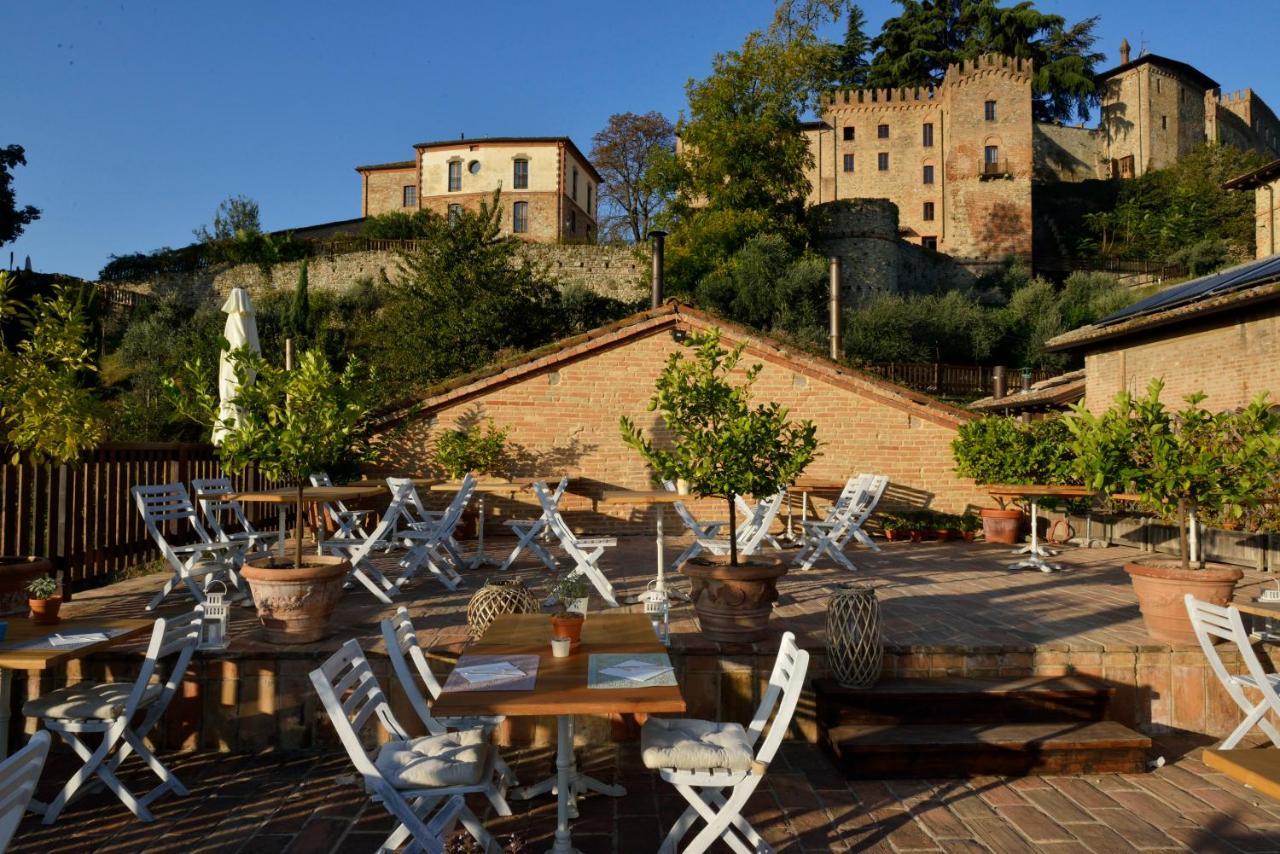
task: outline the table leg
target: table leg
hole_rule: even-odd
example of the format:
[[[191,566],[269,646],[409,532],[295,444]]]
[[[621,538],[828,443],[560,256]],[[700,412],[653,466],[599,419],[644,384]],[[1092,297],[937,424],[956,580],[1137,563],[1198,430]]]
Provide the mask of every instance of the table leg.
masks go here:
[[[279,504],[278,515],[278,521],[279,543],[278,541],[279,554],[282,559],[286,557],[286,544],[288,537],[286,516],[287,518],[287,513],[286,504]]]
[[[8,668],[0,669],[0,758],[8,757],[8,748],[10,735],[12,671]]]
[[[572,718],[567,715],[559,715],[557,719],[557,742],[556,765],[557,797],[557,825],[554,845],[552,851],[556,854],[570,854],[574,851],[569,823],[570,802],[574,795],[571,782],[573,771],[573,750],[571,724]]]
[[[478,514],[477,523],[477,541],[475,553],[467,563],[469,568],[475,569],[488,564],[495,565],[501,565],[500,561],[490,557],[485,553],[484,538],[486,496],[482,493],[478,496],[477,510]]]
[[[1030,500],[1031,514],[1031,541],[1029,546],[1020,551],[1027,551],[1031,554],[1027,559],[1014,564],[1010,569],[1032,568],[1047,573],[1061,569],[1061,565],[1049,563],[1043,560],[1042,556],[1051,555],[1052,551],[1040,547],[1038,539],[1038,501]]]

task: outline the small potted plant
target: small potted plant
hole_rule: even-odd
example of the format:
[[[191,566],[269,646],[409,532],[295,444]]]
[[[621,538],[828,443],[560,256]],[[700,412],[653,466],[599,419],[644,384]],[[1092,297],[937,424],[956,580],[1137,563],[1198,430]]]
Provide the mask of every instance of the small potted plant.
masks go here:
[[[925,536],[926,531],[930,529],[929,515],[929,511],[921,510],[917,510],[906,514],[908,535],[911,542],[916,543],[922,542]]]
[[[240,573],[249,582],[266,638],[276,643],[307,643],[326,637],[350,564],[344,557],[314,554],[303,546],[305,484],[310,473],[373,459],[377,452],[368,440],[371,409],[367,391],[376,384],[354,358],[341,373],[333,370],[319,350],[303,352],[294,371],[276,367],[247,348],[229,354],[239,385],[233,404],[236,416],[225,419],[199,359],[187,364],[178,380],[167,385],[176,408],[205,424],[217,424],[224,430],[218,454],[225,467],[235,473],[254,463],[269,478],[295,483],[297,527],[291,555],[272,555],[247,560]]]
[[[660,441],[643,437],[633,422],[624,415],[619,421],[624,442],[636,449],[663,480],[687,479],[691,493],[699,497],[718,497],[726,501],[728,524],[727,556],[700,556],[687,561],[680,570],[691,578],[694,607],[703,634],[715,642],[748,643],[763,639],[777,594],[777,580],[788,571],[785,562],[774,557],[739,557],[734,498],[739,495],[772,496],[794,481],[815,458],[818,445],[815,425],[809,421],[791,422],[787,410],[777,403],[751,404],[751,389],[763,367],[757,364],[745,370],[738,385],[728,381],[742,359],[742,344],[730,351],[720,345],[719,330],[692,333],[681,343],[696,355],[688,359],[680,350],[671,354],[658,379],[648,410],[661,412],[667,435]]]
[[[900,541],[905,538],[906,522],[899,514],[884,514],[880,520],[881,528],[887,541],[892,542]]]
[[[54,578],[46,575],[35,579],[27,585],[28,600],[31,622],[40,625],[51,625],[59,622],[59,612],[62,601],[62,597],[58,593],[58,584]]]
[[[1184,605],[1185,593],[1221,606],[1228,604],[1242,573],[1237,567],[1201,561],[1194,567],[1190,559],[1188,528],[1201,513],[1228,512],[1239,517],[1247,507],[1257,506],[1274,478],[1280,454],[1280,419],[1261,394],[1239,412],[1212,412],[1203,407],[1204,393],[1185,396],[1185,407],[1175,413],[1159,401],[1164,382],[1156,379],[1141,399],[1122,391],[1108,410],[1096,416],[1078,404],[1069,422],[1078,470],[1087,485],[1108,495],[1123,493],[1137,494],[1141,507],[1177,524],[1179,536],[1179,558],[1168,559],[1144,557],[1126,564],[1149,636],[1157,640],[1176,643],[1197,642]]]
[[[954,515],[946,513],[938,513],[935,515],[934,528],[934,537],[937,542],[948,542],[959,534],[958,523]]]
[[[580,644],[582,627],[585,620],[586,604],[589,597],[588,582],[582,574],[577,572],[569,572],[560,577],[552,589],[555,610],[551,618],[553,630],[553,637],[570,639],[572,648],[576,649]]]
[[[972,543],[976,538],[977,532],[982,528],[982,521],[980,517],[969,512],[957,516],[957,527],[964,541]]]

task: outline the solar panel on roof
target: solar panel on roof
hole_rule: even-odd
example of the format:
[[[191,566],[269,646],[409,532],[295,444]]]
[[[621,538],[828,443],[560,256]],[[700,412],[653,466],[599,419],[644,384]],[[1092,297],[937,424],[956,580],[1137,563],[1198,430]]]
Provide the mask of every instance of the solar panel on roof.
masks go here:
[[[1097,322],[1096,326],[1108,326],[1128,319],[1167,310],[1249,287],[1280,275],[1280,254],[1195,279],[1162,291],[1107,316]]]

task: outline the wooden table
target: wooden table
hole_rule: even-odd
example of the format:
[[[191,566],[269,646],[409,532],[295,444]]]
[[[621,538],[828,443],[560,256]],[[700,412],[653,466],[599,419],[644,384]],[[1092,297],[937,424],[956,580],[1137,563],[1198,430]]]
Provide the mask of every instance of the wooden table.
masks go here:
[[[808,480],[799,480],[786,487],[788,493],[799,493],[802,497],[801,518],[802,526],[798,534],[794,528],[792,504],[788,497],[787,506],[787,521],[785,539],[795,545],[802,545],[805,537],[804,530],[804,524],[807,520],[809,495],[813,493],[842,492],[848,482],[843,482]]]
[[[1259,625],[1259,620],[1252,621],[1254,629],[1263,641],[1272,642],[1280,642],[1280,633],[1275,630],[1280,621],[1280,601],[1268,601],[1246,600],[1244,601],[1234,601],[1229,604],[1244,614],[1267,621]]]
[[[468,647],[467,654],[501,655],[538,654],[540,663],[533,691],[442,692],[432,707],[433,714],[440,716],[496,715],[523,716],[554,715],[557,719],[556,776],[516,793],[512,797],[532,797],[555,789],[557,793],[557,826],[553,851],[562,854],[573,851],[569,821],[578,790],[591,789],[613,797],[626,796],[624,787],[607,785],[577,771],[574,758],[572,721],[575,714],[647,713],[685,713],[686,705],[678,686],[662,686],[615,689],[595,689],[588,687],[589,656],[594,653],[666,653],[665,648],[656,641],[647,619],[642,614],[592,613],[584,623],[580,650],[564,659],[553,658],[550,647],[552,632],[549,617],[541,614],[503,615],[494,620],[479,641]]]
[[[41,671],[49,669],[63,662],[79,658],[113,645],[148,633],[153,625],[151,619],[123,618],[92,618],[64,619],[56,624],[44,626],[34,624],[24,617],[13,616],[6,618],[7,632],[4,642],[0,642],[0,758],[8,754],[12,671],[19,669]],[[13,649],[18,645],[58,633],[70,634],[78,631],[124,629],[120,634],[105,641],[99,641],[74,647],[45,647]]]
[[[224,496],[220,496],[221,500],[249,503],[276,504],[278,508],[279,552],[282,557],[286,554],[287,533],[286,516],[288,507],[297,501],[297,487],[286,487],[273,490],[233,492]],[[308,485],[303,488],[303,503],[329,503],[337,501],[350,501],[387,494],[388,488],[384,482],[371,482],[367,485],[353,485],[320,487]],[[303,525],[300,518],[297,525]]]
[[[476,531],[477,535],[477,543],[474,555],[466,561],[470,569],[474,569],[486,565],[501,565],[501,562],[485,554],[484,542],[485,502],[487,494],[493,493],[513,495],[519,492],[530,490],[534,483],[547,482],[549,478],[539,477],[523,477],[508,479],[476,479],[474,490],[478,496],[477,509],[478,514]],[[426,488],[433,492],[456,492],[461,486],[461,481],[432,481]],[[558,481],[559,477],[553,479]]]
[[[685,500],[691,497],[669,490],[639,490],[617,489],[604,491],[598,502],[602,504],[622,504],[651,507],[656,507],[655,517],[656,535],[656,578],[654,590],[669,599],[673,598],[683,601],[692,601],[688,595],[674,589],[668,589],[665,582],[665,545],[663,525],[664,521],[663,505],[672,504]],[[627,601],[633,603],[641,601],[639,597],[633,597]]]

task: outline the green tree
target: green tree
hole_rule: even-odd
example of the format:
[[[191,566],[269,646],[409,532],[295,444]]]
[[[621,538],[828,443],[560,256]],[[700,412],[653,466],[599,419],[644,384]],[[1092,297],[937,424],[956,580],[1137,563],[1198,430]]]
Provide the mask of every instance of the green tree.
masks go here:
[[[285,324],[287,334],[296,340],[298,347],[310,342],[312,326],[312,319],[309,292],[309,283],[308,264],[305,259],[300,265],[297,284],[294,292]]]
[[[12,187],[13,171],[16,166],[26,165],[25,150],[21,145],[10,145],[0,148],[0,246],[13,241],[21,235],[26,226],[40,217],[40,211],[31,205],[17,206],[15,193]]]
[[[258,203],[252,199],[242,195],[227,198],[220,203],[215,213],[211,226],[202,225],[192,231],[195,236],[201,242],[225,241],[249,235],[255,235],[261,232]]]
[[[815,427],[811,421],[791,422],[787,410],[775,402],[751,405],[751,389],[762,367],[758,364],[746,369],[744,381],[736,385],[728,380],[742,358],[743,344],[728,352],[720,345],[718,329],[691,335],[682,343],[696,353],[691,360],[678,351],[672,354],[659,377],[648,410],[661,412],[663,423],[672,440],[665,448],[644,437],[628,416],[620,417],[622,436],[664,479],[687,479],[693,492],[700,497],[720,496],[728,502],[729,518],[730,565],[738,566],[734,501],[736,495],[771,496],[795,480],[815,458],[818,445]]]
[[[602,235],[613,238],[624,238],[639,242],[647,238],[651,222],[665,204],[665,196],[654,172],[656,157],[674,151],[675,129],[671,122],[659,112],[653,111],[644,114],[620,113],[611,115],[605,127],[594,135],[590,158],[602,177],[598,198],[603,209],[600,216]]]
[[[846,17],[846,29],[843,41],[839,47],[836,84],[842,88],[865,88],[868,84],[870,68],[871,41],[865,33],[865,15],[859,6],[851,4]]]
[[[1097,16],[1069,25],[1064,17],[1040,12],[1030,0],[1003,7],[994,0],[895,0],[901,8],[900,14],[886,21],[880,34],[872,40],[873,56],[867,81],[874,87],[931,86],[941,84],[948,65],[992,52],[1034,61],[1033,110],[1036,121],[1065,121],[1074,116],[1084,121],[1097,101],[1093,71],[1104,55],[1093,50]]]

